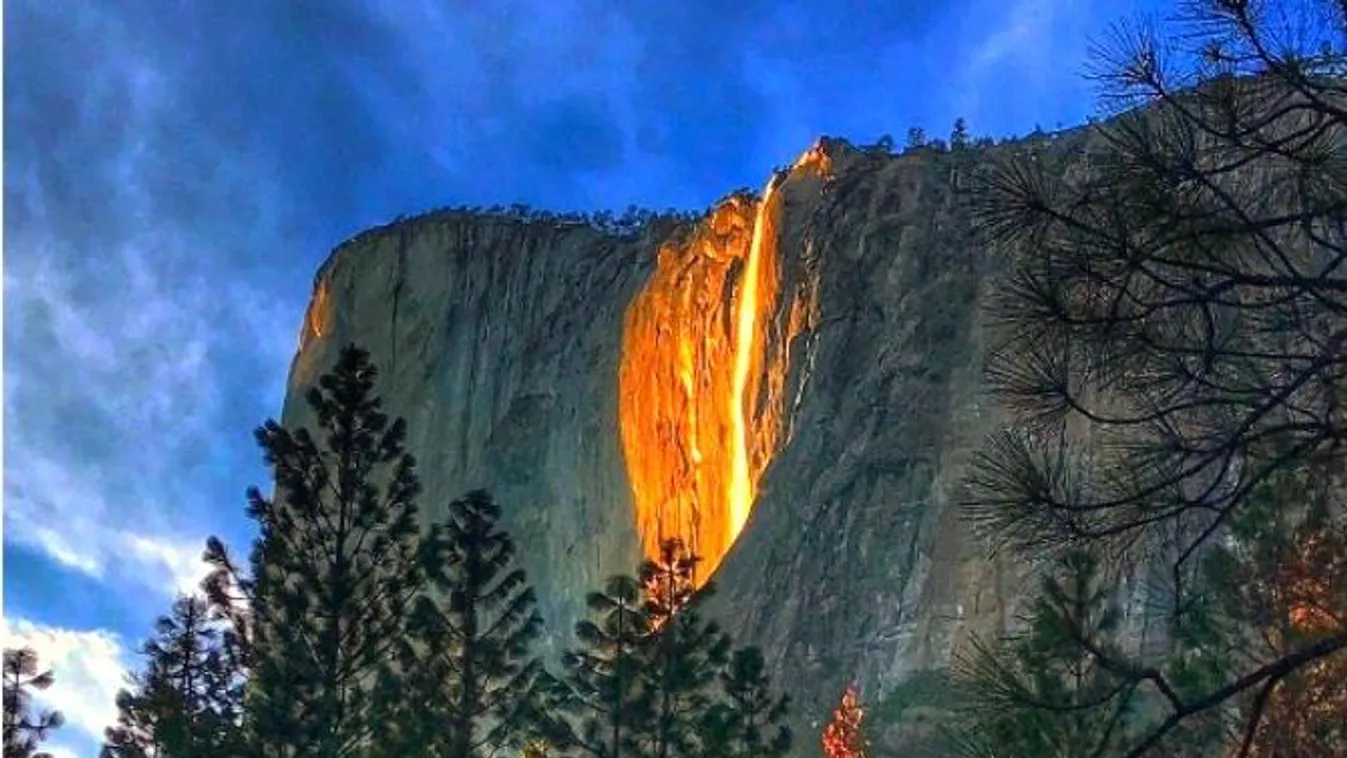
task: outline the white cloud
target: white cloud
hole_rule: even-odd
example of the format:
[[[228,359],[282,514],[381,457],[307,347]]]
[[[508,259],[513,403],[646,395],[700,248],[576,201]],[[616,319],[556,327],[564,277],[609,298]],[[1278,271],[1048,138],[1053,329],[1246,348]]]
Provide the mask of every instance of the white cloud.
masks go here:
[[[41,76],[21,76],[12,89],[13,132],[19,148],[5,164],[5,218],[4,517],[6,543],[30,546],[64,568],[118,585],[158,590],[147,604],[162,610],[164,596],[193,587],[206,569],[199,559],[207,534],[224,532],[242,521],[242,489],[260,461],[247,433],[265,412],[279,406],[299,308],[276,293],[283,266],[262,263],[256,249],[283,243],[271,168],[248,164],[246,151],[213,128],[185,134],[179,125],[200,92],[189,86],[194,63],[173,40],[154,39],[154,29],[102,9],[38,3],[19,16],[33,31],[23,49]],[[83,48],[99,65],[87,70],[62,65],[62,49]]]
[[[49,689],[34,692],[34,701],[42,708],[59,710],[67,721],[46,745],[74,756],[71,737],[82,736],[100,743],[105,728],[115,723],[117,715],[115,700],[117,692],[127,686],[127,676],[133,663],[131,652],[125,648],[116,634],[104,629],[76,630],[48,626],[20,618],[6,618],[0,622],[5,648],[32,647],[38,655],[40,670],[52,669],[55,681]],[[77,731],[80,735],[69,735],[67,730]]]
[[[116,492],[115,482],[101,480],[99,470],[82,470],[77,463],[63,464],[35,451],[18,451],[7,461],[7,486],[4,514],[6,540],[32,547],[62,566],[99,580],[113,580],[155,590],[164,598],[195,589],[209,568],[200,558],[204,548],[204,535],[178,536],[135,531],[137,512],[121,513],[108,507],[103,492]],[[152,506],[140,511],[140,515],[153,514],[156,509]],[[18,462],[22,469],[8,470]]]
[[[211,567],[202,560],[204,544],[179,542],[172,543],[150,537],[123,532],[121,541],[135,558],[164,577],[166,586],[170,586],[178,593],[191,594],[196,592]]]

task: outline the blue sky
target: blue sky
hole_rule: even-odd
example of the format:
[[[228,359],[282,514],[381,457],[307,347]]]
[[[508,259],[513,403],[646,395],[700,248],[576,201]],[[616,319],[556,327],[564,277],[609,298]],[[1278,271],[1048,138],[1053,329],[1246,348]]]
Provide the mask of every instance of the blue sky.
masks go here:
[[[790,161],[822,133],[870,143],[886,132],[901,141],[910,125],[944,137],[957,115],[966,117],[972,134],[1001,136],[1080,122],[1092,109],[1091,91],[1081,77],[1087,40],[1143,0],[969,0],[805,3],[546,0],[337,2],[8,0],[4,20],[4,620],[7,645],[31,642],[57,667],[58,684],[47,696],[71,718],[54,743],[63,755],[93,756],[124,668],[155,615],[200,575],[200,544],[213,532],[242,549],[250,537],[241,492],[264,477],[250,431],[277,411],[314,269],[336,243],[364,228],[431,207],[521,202],[559,210],[702,207],[736,187],[762,185],[771,167]]]

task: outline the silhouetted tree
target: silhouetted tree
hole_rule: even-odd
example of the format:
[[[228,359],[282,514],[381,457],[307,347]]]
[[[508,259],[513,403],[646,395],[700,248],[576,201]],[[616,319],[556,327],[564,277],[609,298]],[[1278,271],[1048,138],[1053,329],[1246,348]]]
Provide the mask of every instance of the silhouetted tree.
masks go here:
[[[641,605],[651,631],[661,629],[680,611],[690,603],[696,591],[695,582],[695,571],[700,558],[688,551],[681,539],[671,538],[662,541],[657,558],[644,561],[640,569]]]
[[[367,754],[372,738],[398,711],[387,680],[398,675],[394,646],[412,637],[411,611],[437,561],[438,530],[423,536],[417,519],[419,486],[413,457],[404,451],[406,427],[402,418],[390,423],[373,388],[377,373],[364,350],[349,345],[341,350],[336,365],[305,398],[324,435],[321,448],[306,428],[292,431],[268,420],[255,434],[276,479],[276,499],[267,499],[255,488],[250,489],[248,514],[261,531],[251,550],[248,576],[235,564],[216,537],[208,542],[206,558],[216,567],[206,585],[213,604],[234,621],[239,640],[245,644],[250,677],[247,705],[252,754],[269,756],[308,755],[330,758]]]
[[[232,758],[242,752],[241,736],[243,681],[236,657],[225,646],[219,623],[212,621],[205,600],[194,596],[179,596],[169,614],[157,619],[154,636],[144,644],[145,669],[133,677],[133,688],[119,692],[116,699],[119,712],[117,725],[107,729],[101,755],[107,758]]]
[[[950,141],[951,148],[955,150],[960,150],[967,147],[969,139],[965,120],[961,117],[955,120],[951,134]]]
[[[60,727],[65,720],[59,711],[35,712],[32,705],[32,690],[47,690],[55,681],[51,670],[39,673],[37,652],[29,647],[15,649],[6,648],[3,653],[3,716],[4,722],[3,745],[4,758],[50,758],[49,754],[38,752],[38,745],[47,739],[51,731]]]
[[[1192,677],[1184,635],[1193,633],[1212,580],[1200,570],[1206,556],[1232,538],[1243,515],[1259,508],[1257,492],[1281,473],[1313,466],[1337,478],[1335,505],[1324,518],[1328,531],[1343,529],[1342,475],[1347,444],[1347,165],[1341,147],[1347,117],[1340,78],[1347,21],[1340,3],[1306,3],[1293,9],[1242,0],[1204,0],[1177,20],[1188,28],[1168,40],[1122,27],[1099,57],[1106,106],[1124,111],[1094,128],[1079,171],[1058,178],[1042,163],[1015,158],[986,174],[975,222],[1011,270],[992,310],[995,331],[1004,336],[989,360],[987,379],[1012,420],[974,462],[968,513],[995,544],[1031,555],[1084,549],[1116,567],[1112,575],[1145,577],[1154,619],[1169,630],[1178,648],[1163,661],[1097,645],[1101,667],[1125,672],[1159,702],[1155,720],[1129,737],[1124,756],[1171,755],[1175,742],[1208,720],[1243,721],[1227,735],[1247,755],[1274,692],[1296,673],[1347,655],[1347,627],[1340,619],[1288,638],[1275,651],[1257,643],[1267,628],[1217,628],[1211,644],[1232,649],[1230,671]],[[1309,516],[1297,503],[1278,502],[1279,529],[1288,534]],[[1278,574],[1275,562],[1260,567],[1268,583]],[[1283,34],[1287,20],[1304,34]]]
[[[649,720],[640,742],[644,754],[654,758],[701,755],[699,730],[712,703],[711,688],[728,658],[730,641],[716,623],[703,619],[694,604],[694,569],[699,560],[677,538],[662,541],[657,557],[644,562],[639,573],[643,592],[643,612],[652,635],[647,640],[644,665],[640,669]],[[698,599],[708,596],[714,587],[706,583],[697,594]]]
[[[863,724],[864,710],[860,704],[859,695],[854,686],[849,686],[845,691],[840,705],[834,712],[822,735],[822,748],[825,758],[864,758],[868,745],[864,735]]]
[[[1093,555],[1082,551],[1067,554],[1043,583],[1043,592],[1036,598],[1026,633],[990,646],[977,641],[956,656],[954,669],[963,700],[952,738],[957,754],[973,758],[1073,758],[1077,756],[1106,756],[1125,743],[1124,732],[1139,706],[1138,690],[1130,681],[1130,671],[1109,671],[1105,659],[1086,648],[1096,648],[1111,657],[1116,655],[1122,612]]]
[[[702,728],[704,754],[725,758],[778,758],[787,754],[792,746],[792,731],[782,723],[788,714],[789,700],[787,696],[774,697],[761,651],[756,646],[735,650],[727,668],[719,674],[719,697],[707,714]]]
[[[596,758],[619,758],[638,754],[638,738],[649,719],[641,685],[641,671],[649,628],[641,606],[640,585],[633,577],[615,576],[608,580],[603,592],[591,592],[586,599],[592,619],[579,622],[575,629],[578,646],[563,655],[565,696],[557,702],[575,722],[575,727],[558,735],[555,742],[562,749],[577,749]]]
[[[475,490],[450,504],[441,563],[446,569],[432,581],[441,599],[423,598],[414,615],[415,639],[427,641],[426,655],[408,649],[410,667],[430,675],[425,699],[430,704],[412,703],[441,733],[429,743],[419,746],[422,754],[462,758],[490,754],[506,747],[522,748],[531,731],[525,720],[532,717],[537,681],[543,667],[531,648],[543,630],[533,589],[527,585],[525,571],[515,565],[515,546],[509,535],[497,525],[502,511],[487,491]]]
[[[906,148],[909,150],[914,150],[925,146],[926,140],[924,130],[918,127],[913,127],[908,130],[906,142]]]

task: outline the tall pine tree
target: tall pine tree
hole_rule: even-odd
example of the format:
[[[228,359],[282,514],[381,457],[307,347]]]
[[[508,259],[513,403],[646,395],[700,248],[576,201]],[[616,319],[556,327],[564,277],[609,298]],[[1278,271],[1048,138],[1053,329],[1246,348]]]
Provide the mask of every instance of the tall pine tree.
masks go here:
[[[1128,681],[1132,671],[1111,669],[1106,661],[1117,654],[1122,612],[1095,556],[1076,550],[1060,558],[1054,570],[1044,578],[1042,594],[1036,598],[1025,633],[988,645],[975,641],[968,650],[956,656],[955,677],[965,696],[964,714],[949,735],[955,753],[970,758],[1069,758],[1080,755],[1110,755],[1122,746],[1139,709],[1138,689]]]
[[[510,536],[497,525],[502,511],[486,490],[476,490],[451,503],[445,531],[443,571],[433,582],[441,599],[424,598],[415,615],[416,638],[428,641],[420,653],[409,649],[410,660],[422,673],[417,684],[429,688],[423,699],[422,714],[439,723],[439,734],[427,733],[422,754],[461,758],[492,754],[504,747],[521,748],[530,733],[525,722],[531,716],[536,684],[543,667],[531,649],[543,630],[534,592],[527,584],[524,570],[515,566],[516,549]]]
[[[1261,492],[1283,472],[1321,466],[1338,480],[1346,469],[1347,285],[1342,266],[1347,245],[1347,163],[1340,158],[1347,113],[1340,104],[1342,71],[1347,70],[1347,15],[1335,0],[1290,3],[1204,0],[1161,22],[1121,27],[1097,48],[1091,77],[1101,86],[1103,117],[1083,142],[1072,142],[1073,170],[1036,149],[995,161],[979,174],[970,204],[981,245],[1006,273],[986,305],[997,336],[987,348],[986,385],[1007,416],[970,467],[964,514],[1005,559],[1085,550],[1148,582],[1147,626],[1177,630],[1173,660],[1157,665],[1155,649],[1114,649],[1082,639],[1067,659],[1087,657],[1124,676],[1126,686],[1154,693],[1157,708],[1117,753],[1127,758],[1179,754],[1180,745],[1247,755],[1263,733],[1299,731],[1292,723],[1268,723],[1272,702],[1297,680],[1307,685],[1347,655],[1347,619],[1284,632],[1272,613],[1213,629],[1210,578],[1200,571],[1204,558],[1234,539],[1255,556],[1275,532],[1238,534],[1240,523],[1263,508]],[[1243,585],[1277,588],[1295,556],[1270,556]],[[1294,501],[1275,503],[1277,530],[1286,533],[1309,516]],[[1099,725],[1109,724],[1112,702],[1092,714]],[[1194,634],[1207,639],[1198,647],[1183,639]],[[1333,522],[1347,511],[1339,498]]]
[[[646,663],[641,668],[646,711],[650,717],[641,741],[642,752],[651,758],[667,758],[700,755],[700,731],[712,703],[711,690],[728,657],[731,642],[716,623],[702,619],[694,604],[694,572],[698,559],[677,538],[662,541],[658,557],[644,562],[640,572],[641,584],[644,589],[643,610],[652,633],[645,648]],[[696,597],[706,597],[714,588],[707,583]]]
[[[27,647],[16,649],[5,649],[3,653],[3,758],[50,758],[49,754],[38,752],[38,745],[48,737],[51,731],[61,726],[64,720],[59,711],[36,712],[32,705],[32,690],[47,690],[55,681],[51,670],[39,673],[37,651]]]
[[[567,750],[576,749],[595,758],[622,758],[636,755],[637,740],[647,721],[646,700],[642,695],[640,672],[644,663],[642,654],[649,632],[649,624],[641,605],[640,585],[633,577],[620,575],[610,578],[602,592],[591,592],[586,599],[592,618],[578,623],[575,629],[578,645],[563,656],[564,673],[561,682],[565,690],[558,702],[574,722],[574,728],[563,729],[555,739],[558,747]]]
[[[754,646],[735,651],[726,669],[719,674],[719,699],[706,714],[702,730],[705,754],[725,758],[780,758],[788,753],[792,744],[792,731],[783,724],[788,712],[789,697],[773,695],[761,650]]]
[[[395,645],[411,635],[410,617],[436,559],[437,534],[423,535],[417,519],[419,486],[413,457],[404,450],[406,427],[402,418],[390,423],[373,388],[377,373],[365,351],[350,345],[341,350],[335,367],[305,397],[321,431],[321,446],[306,428],[293,431],[268,420],[255,434],[275,477],[277,497],[268,500],[256,488],[250,489],[248,513],[261,532],[251,551],[247,577],[215,537],[207,545],[207,560],[217,567],[207,586],[218,605],[238,622],[250,670],[248,706],[252,754],[271,758],[302,754],[324,758],[369,755],[374,735],[398,712],[386,680],[396,674]],[[247,602],[247,614],[231,609],[230,586]]]
[[[241,752],[240,733],[243,680],[236,658],[226,647],[219,624],[211,618],[206,602],[198,596],[179,596],[169,613],[157,621],[154,636],[144,644],[145,670],[134,677],[134,688],[117,693],[118,724],[106,730],[106,742],[100,754],[105,758],[231,758]]]

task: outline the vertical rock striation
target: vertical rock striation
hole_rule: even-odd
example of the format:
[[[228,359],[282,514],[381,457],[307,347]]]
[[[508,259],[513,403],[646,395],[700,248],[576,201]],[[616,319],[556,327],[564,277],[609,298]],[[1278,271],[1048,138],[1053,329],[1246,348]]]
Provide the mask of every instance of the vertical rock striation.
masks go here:
[[[390,412],[409,420],[409,447],[418,455],[429,518],[468,488],[487,487],[498,495],[549,624],[551,653],[558,652],[583,609],[584,594],[614,572],[630,572],[661,536],[680,536],[695,545],[720,588],[710,608],[742,642],[762,645],[777,678],[795,698],[803,751],[848,682],[859,681],[866,700],[874,703],[916,672],[941,666],[968,630],[1003,627],[1021,589],[1010,571],[985,561],[958,524],[951,502],[971,451],[998,416],[982,399],[979,371],[985,336],[976,305],[991,276],[959,203],[959,189],[978,151],[922,151],[896,159],[825,139],[769,181],[760,198],[732,195],[695,224],[653,224],[623,238],[579,223],[444,211],[370,231],[339,247],[319,272],[292,368],[284,422],[308,424],[301,394],[349,340],[369,348],[383,376],[380,388]]]
[[[288,424],[310,423],[301,391],[332,363],[340,346],[353,341],[369,349],[381,373],[379,389],[389,412],[409,420],[408,448],[417,456],[424,489],[422,505],[428,519],[443,517],[449,501],[472,487],[489,486],[502,504],[506,524],[517,537],[524,566],[539,591],[541,609],[550,622],[547,642],[553,653],[582,610],[583,592],[614,572],[629,571],[640,557],[618,427],[618,375],[624,306],[649,275],[658,243],[651,235],[620,240],[579,224],[548,221],[521,222],[462,213],[444,213],[368,232],[338,248],[320,271],[291,373],[283,420]]]

